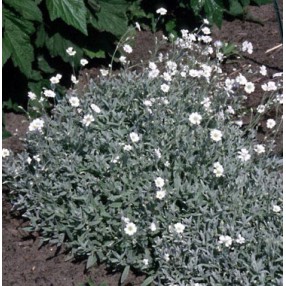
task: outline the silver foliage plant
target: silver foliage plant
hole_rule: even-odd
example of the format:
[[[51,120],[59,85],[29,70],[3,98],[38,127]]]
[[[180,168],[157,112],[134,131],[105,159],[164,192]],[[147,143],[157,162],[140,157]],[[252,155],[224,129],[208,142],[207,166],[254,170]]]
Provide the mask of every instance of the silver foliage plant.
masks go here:
[[[193,34],[183,29],[182,37],[172,41],[172,48],[168,54],[158,53],[142,72],[129,71],[127,59],[123,56],[125,68],[115,76],[107,74],[88,84],[88,89],[83,95],[75,89],[55,106],[50,117],[43,114],[41,118],[31,121],[26,140],[26,151],[13,155],[7,150],[3,151],[3,177],[13,194],[13,208],[21,212],[30,222],[29,231],[40,231],[43,241],[60,245],[64,244],[70,249],[71,257],[86,255],[88,268],[98,261],[121,267],[131,266],[147,274],[146,284],[165,285],[279,285],[282,275],[282,184],[281,159],[272,154],[273,140],[260,145],[256,140],[255,130],[241,128],[242,102],[245,94],[253,92],[255,86],[241,74],[232,80],[221,73],[220,64],[223,56],[218,45],[212,45],[208,28],[204,27]],[[271,99],[260,108],[259,112],[272,105],[281,103],[280,85],[277,81],[264,86]],[[275,130],[276,120],[272,119],[267,128]],[[42,101],[49,100],[43,96]]]

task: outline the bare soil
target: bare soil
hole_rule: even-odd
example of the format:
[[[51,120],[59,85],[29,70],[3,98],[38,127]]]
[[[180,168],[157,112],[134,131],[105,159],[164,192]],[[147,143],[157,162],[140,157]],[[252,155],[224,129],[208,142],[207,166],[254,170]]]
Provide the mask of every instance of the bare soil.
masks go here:
[[[35,286],[58,286],[85,285],[89,278],[98,286],[104,282],[109,286],[119,285],[120,273],[109,270],[103,265],[97,266],[86,272],[85,261],[65,261],[65,253],[63,249],[57,249],[53,246],[49,245],[39,248],[39,234],[35,233],[31,235],[21,229],[26,222],[11,211],[11,205],[9,201],[9,191],[3,186],[2,205],[2,220],[3,224],[2,233],[2,274],[2,286]],[[224,70],[230,73],[237,72],[243,73],[250,63],[253,69],[258,69],[262,64],[268,68],[268,81],[274,73],[282,72],[283,62],[283,51],[281,47],[266,54],[266,51],[280,44],[281,40],[273,5],[269,4],[259,7],[249,7],[252,15],[262,21],[263,25],[253,22],[240,20],[224,21],[221,30],[214,28],[212,37],[229,42],[240,44],[245,40],[252,42],[254,47],[254,52],[246,58],[234,63],[225,65]],[[5,114],[7,129],[14,135],[7,139],[3,140],[3,148],[9,148],[17,152],[23,150],[23,145],[19,139],[25,135],[28,123],[24,116],[12,113]],[[136,39],[136,45],[131,60],[135,62],[148,59],[149,55],[148,51],[154,47],[154,38],[150,32],[138,32]],[[260,102],[262,96],[261,91],[258,87],[255,92],[249,96],[246,105],[250,107],[256,107]],[[145,277],[141,275],[130,274],[125,284],[131,286],[140,285]],[[281,155],[283,154],[282,137],[282,126],[277,138],[277,146],[275,152]],[[263,118],[260,130],[261,140],[266,135],[265,120],[274,115],[270,113]],[[98,68],[86,71],[90,77],[98,76]],[[256,79],[257,86],[267,81],[264,76]],[[282,16],[282,0],[279,2]],[[245,123],[249,120],[245,117]]]

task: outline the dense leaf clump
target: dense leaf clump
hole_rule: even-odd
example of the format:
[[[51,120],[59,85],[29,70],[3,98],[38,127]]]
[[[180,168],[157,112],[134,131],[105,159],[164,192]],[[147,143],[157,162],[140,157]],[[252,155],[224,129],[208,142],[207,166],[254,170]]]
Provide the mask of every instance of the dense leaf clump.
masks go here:
[[[240,126],[240,105],[244,94],[253,91],[253,84],[238,76],[235,93],[232,88],[233,81],[224,77],[219,66],[219,51],[212,47],[208,29],[203,28],[196,35],[183,30],[183,37],[173,42],[174,49],[168,54],[159,54],[147,65],[141,74],[129,71],[128,66],[116,76],[106,76],[90,82],[84,95],[74,90],[55,106],[51,117],[44,116],[31,122],[26,141],[26,151],[13,157],[6,154],[4,161],[4,180],[14,193],[13,206],[30,220],[30,231],[40,231],[43,241],[66,245],[74,257],[88,255],[88,267],[97,262],[106,262],[114,266],[125,267],[124,278],[131,266],[148,274],[145,286],[152,282],[158,285],[278,285],[282,275],[282,220],[280,215],[282,194],[281,160],[271,154],[272,143],[262,145],[255,141],[255,130],[244,131]]]

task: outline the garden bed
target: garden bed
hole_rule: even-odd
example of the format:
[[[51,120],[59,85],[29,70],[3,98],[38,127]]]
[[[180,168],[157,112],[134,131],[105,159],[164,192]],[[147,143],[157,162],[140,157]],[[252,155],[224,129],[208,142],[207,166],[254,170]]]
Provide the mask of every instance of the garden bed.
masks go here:
[[[44,246],[39,248],[39,238],[37,234],[29,235],[20,229],[26,223],[21,219],[11,214],[10,211],[11,206],[8,202],[9,191],[4,188],[3,193],[3,281],[3,286],[18,285],[28,286],[35,285],[63,285],[79,285],[86,282],[90,276],[97,286],[102,282],[110,286],[117,285],[121,274],[106,270],[104,265],[94,267],[90,270],[85,272],[85,261],[65,262],[64,249],[57,249],[52,246]],[[268,76],[270,80],[274,74],[282,71],[282,48],[278,48],[268,53],[266,51],[278,45],[280,41],[278,26],[274,12],[273,5],[266,5],[261,7],[251,7],[251,13],[262,21],[263,25],[253,22],[237,20],[230,22],[225,21],[221,31],[215,29],[213,35],[214,38],[239,44],[245,40],[252,42],[254,47],[254,52],[246,58],[234,63],[225,65],[224,69],[229,73],[243,72],[250,63],[253,69],[259,69],[260,65],[265,65],[268,70]],[[23,136],[28,125],[24,122],[25,118],[21,115],[11,114],[6,114],[7,129],[14,134],[19,134],[3,141],[3,147],[17,151],[21,150],[21,146],[18,140],[19,137]],[[136,44],[134,51],[131,55],[131,60],[148,59],[148,50],[152,49],[153,44],[153,36],[147,32],[138,32],[136,40]],[[260,104],[261,96],[261,90],[257,88],[255,92],[248,97],[247,102],[248,107],[256,107]],[[140,285],[144,278],[134,274],[127,278],[125,285]],[[282,126],[276,138],[277,142],[276,153],[282,155]],[[265,125],[266,119],[271,118],[271,114],[266,114],[261,123],[260,134],[262,141],[267,132]],[[260,85],[267,81],[266,77],[256,78],[256,83]],[[93,69],[88,71],[91,77],[98,75],[98,69]],[[245,117],[243,122],[247,124],[249,118]],[[282,1],[280,3],[282,7]]]

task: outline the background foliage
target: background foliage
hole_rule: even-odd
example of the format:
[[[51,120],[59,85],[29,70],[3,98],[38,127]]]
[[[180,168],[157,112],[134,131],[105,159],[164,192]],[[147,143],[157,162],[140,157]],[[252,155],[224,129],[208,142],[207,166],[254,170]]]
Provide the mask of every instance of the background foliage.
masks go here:
[[[72,46],[77,52],[74,62],[75,69],[79,64],[80,58],[84,57],[97,60],[97,63],[104,63],[101,59],[107,58],[114,49],[114,45],[125,32],[130,24],[134,25],[137,20],[146,28],[153,28],[156,17],[156,9],[162,6],[168,9],[168,14],[158,24],[159,29],[176,34],[183,27],[189,28],[198,22],[204,17],[208,18],[210,22],[220,26],[222,22],[223,15],[230,15],[237,16],[243,14],[248,4],[266,4],[270,0],[234,0],[224,1],[220,0],[186,1],[154,1],[138,0],[134,1],[126,0],[30,0],[23,1],[11,0],[3,0],[3,30],[2,65],[13,65],[18,68],[27,80],[27,89],[39,94],[44,86],[49,84],[48,79],[55,71],[63,73],[63,69],[70,69],[70,60],[65,51],[67,47]],[[65,78],[62,83],[69,85],[69,81]]]

